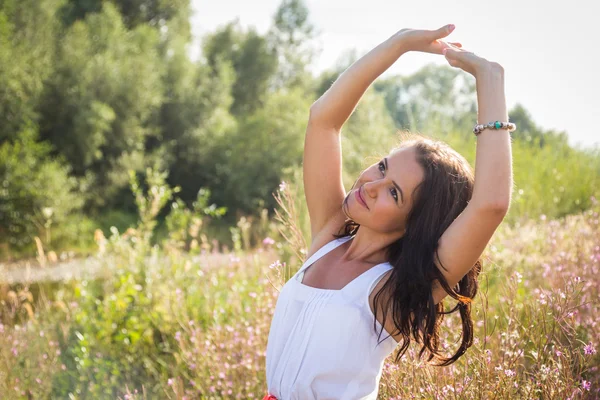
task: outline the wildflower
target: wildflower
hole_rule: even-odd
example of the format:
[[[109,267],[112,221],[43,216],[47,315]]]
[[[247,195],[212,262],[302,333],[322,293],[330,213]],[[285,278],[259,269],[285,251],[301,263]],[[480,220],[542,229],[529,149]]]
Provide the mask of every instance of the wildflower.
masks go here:
[[[514,275],[515,277],[517,282],[520,283],[522,282],[522,278],[523,278],[522,274],[518,272],[515,272]]]
[[[556,354],[557,357],[559,357],[563,354],[560,350],[556,350],[555,354]]]
[[[588,391],[591,389],[591,382],[584,380],[582,380],[582,388]]]
[[[504,371],[506,376],[511,377],[515,376],[516,374],[513,370],[509,369],[507,369]]]
[[[279,186],[279,190],[284,192],[287,187],[287,185],[285,181],[282,181]]]
[[[584,347],[584,353],[587,355],[592,355],[596,353],[596,350],[592,343],[591,342],[585,346]]]
[[[447,385],[443,387],[442,390],[444,394],[448,394],[450,392],[454,392],[454,388],[452,386],[448,385]]]
[[[272,238],[268,237],[267,237],[262,241],[263,245],[273,245],[275,242]]]
[[[168,386],[173,386],[173,379],[171,378],[169,378],[167,382]]]

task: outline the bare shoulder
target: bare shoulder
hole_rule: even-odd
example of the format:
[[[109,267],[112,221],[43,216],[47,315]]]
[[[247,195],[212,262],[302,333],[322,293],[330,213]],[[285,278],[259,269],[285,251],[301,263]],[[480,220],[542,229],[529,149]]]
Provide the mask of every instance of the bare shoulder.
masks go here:
[[[334,234],[338,234],[342,229],[344,225],[346,218],[343,212],[340,207],[339,212],[332,216],[322,229],[316,234],[313,237],[307,253],[306,258],[307,259],[317,252],[321,248],[326,244],[334,240]]]
[[[389,294],[386,292],[382,292],[378,299],[378,303],[377,318],[378,322],[384,327],[385,331],[391,334],[395,329],[393,322],[391,311],[388,311],[385,322],[383,319],[383,306],[388,302],[389,298]],[[392,270],[386,272],[383,276],[375,286],[369,296],[369,302],[371,311],[374,315],[375,305],[375,297],[379,291],[380,291],[391,275]],[[403,338],[399,335],[391,335],[398,343]]]

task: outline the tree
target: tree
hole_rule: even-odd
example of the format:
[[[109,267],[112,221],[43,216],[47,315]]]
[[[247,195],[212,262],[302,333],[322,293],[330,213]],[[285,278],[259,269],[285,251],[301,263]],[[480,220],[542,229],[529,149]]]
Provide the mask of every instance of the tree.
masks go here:
[[[281,177],[281,171],[287,167],[301,165],[304,135],[310,102],[300,94],[300,89],[287,91],[279,91],[269,96],[264,107],[251,114],[240,119],[238,129],[234,132],[222,143],[221,154],[225,156],[219,164],[227,178],[222,185],[215,186],[212,190],[214,202],[245,214],[257,213],[263,208],[274,208],[276,203],[271,194],[278,187]]]
[[[235,72],[231,93],[233,98],[231,109],[232,114],[238,116],[251,113],[263,106],[269,87],[269,83],[277,69],[277,60],[276,55],[268,46],[267,40],[252,29],[243,32],[238,22],[231,22],[204,39],[203,52],[209,66],[215,71],[223,63],[229,63]]]
[[[221,149],[226,152],[229,133],[236,129],[236,122],[229,112],[232,103],[231,88],[234,81],[234,72],[229,64],[221,63],[213,68],[203,64],[193,65],[182,46],[167,62],[164,80],[165,94],[159,116],[160,134],[155,145],[163,149],[165,166],[170,172],[168,180],[170,185],[181,187],[180,197],[189,203],[194,200],[201,186],[213,187],[222,185],[225,178],[219,165],[223,162],[224,155]]]
[[[63,155],[71,165],[76,176],[90,178],[89,189],[91,204],[99,206],[120,201],[117,194],[128,187],[127,169],[140,170],[145,166],[145,144],[149,137],[156,134],[156,128],[149,124],[162,102],[161,76],[162,66],[157,53],[158,33],[150,27],[142,25],[131,31],[124,26],[118,11],[111,3],[106,3],[101,12],[88,15],[85,20],[75,22],[66,33],[59,45],[55,66],[55,72],[46,84],[40,109],[41,117],[41,137],[53,144],[57,152]]]
[[[425,66],[415,73],[406,77],[396,76],[377,81],[374,85],[375,89],[384,95],[386,106],[395,122],[396,126],[414,131],[426,131],[442,129],[456,124],[462,125],[463,116],[468,115],[472,118],[472,114],[476,107],[476,100],[474,88],[474,81],[459,71],[448,67],[431,64]],[[429,132],[442,134],[445,132]]]
[[[12,248],[23,249],[32,245],[34,236],[40,236],[46,243],[50,236],[46,234],[51,226],[62,223],[70,213],[78,212],[83,203],[77,191],[78,187],[77,181],[69,175],[69,166],[61,159],[51,159],[51,149],[48,143],[38,142],[36,127],[30,123],[11,140],[5,141],[0,147],[0,180],[3,184],[0,190],[0,243],[8,243]]]
[[[55,14],[60,0],[1,0],[0,6],[0,113],[2,120],[0,127],[0,142],[9,139],[14,139],[16,134],[31,121],[35,121],[37,117],[37,109],[43,89],[43,82],[53,73],[52,62],[55,45],[55,40],[59,24],[56,21]]]
[[[116,7],[123,19],[124,24],[131,30],[142,24],[147,24],[156,28],[164,26],[171,20],[177,20],[179,28],[189,31],[190,4],[189,0],[111,0],[110,3]],[[60,15],[63,23],[67,28],[77,21],[83,20],[90,14],[101,12],[103,5],[110,2],[99,0],[68,0],[60,10]]]
[[[283,0],[274,16],[274,24],[269,33],[270,46],[277,55],[278,63],[278,69],[273,81],[273,87],[278,88],[286,88],[299,87],[307,89],[311,89],[312,76],[307,68],[312,62],[317,53],[313,43],[316,33],[315,29],[310,21],[308,8],[303,0]]]

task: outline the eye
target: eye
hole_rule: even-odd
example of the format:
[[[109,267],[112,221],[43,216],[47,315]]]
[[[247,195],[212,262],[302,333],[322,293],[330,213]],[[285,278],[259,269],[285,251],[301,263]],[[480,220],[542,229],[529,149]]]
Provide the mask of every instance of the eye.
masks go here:
[[[382,176],[385,176],[385,164],[382,162],[384,161],[380,161],[378,165],[379,169],[382,173]],[[398,196],[397,191],[393,186],[390,191],[392,194],[392,195],[396,202],[398,201]]]

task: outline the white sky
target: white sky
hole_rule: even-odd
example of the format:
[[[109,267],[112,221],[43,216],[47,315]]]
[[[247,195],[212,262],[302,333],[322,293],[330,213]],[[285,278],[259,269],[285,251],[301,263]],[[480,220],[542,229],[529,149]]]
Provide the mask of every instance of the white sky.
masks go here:
[[[451,22],[457,27],[447,40],[461,42],[464,48],[502,65],[505,70],[506,99],[509,109],[516,103],[521,103],[532,115],[535,122],[544,128],[567,131],[571,144],[600,145],[600,43],[597,39],[600,2],[596,0],[565,1],[507,0],[496,2],[476,0],[446,1],[435,0],[406,2],[385,0],[305,0],[309,8],[311,20],[319,32],[318,43],[322,51],[313,67],[313,71],[321,71],[334,65],[339,55],[355,47],[361,56],[401,28],[436,29]],[[196,37],[213,31],[219,26],[238,18],[244,27],[253,26],[262,34],[268,30],[280,0],[193,0],[192,30]],[[443,57],[431,54],[408,53],[388,70],[387,74],[410,74],[429,62],[448,64]],[[198,54],[196,45],[191,54]]]

